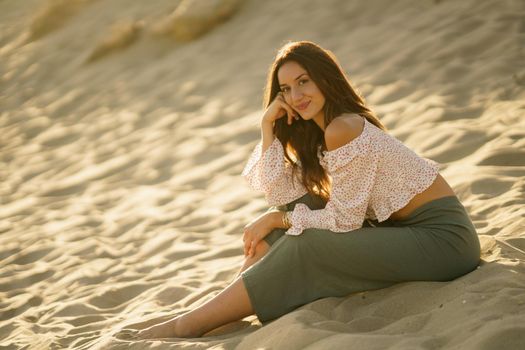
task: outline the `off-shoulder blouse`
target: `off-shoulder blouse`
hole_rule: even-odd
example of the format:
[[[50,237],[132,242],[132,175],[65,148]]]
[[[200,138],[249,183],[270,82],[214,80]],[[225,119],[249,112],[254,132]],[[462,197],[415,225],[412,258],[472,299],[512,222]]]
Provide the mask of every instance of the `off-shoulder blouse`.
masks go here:
[[[404,207],[415,195],[424,191],[434,182],[439,170],[439,163],[418,155],[393,136],[383,131],[364,118],[364,127],[361,134],[346,144],[331,151],[321,151],[319,146],[317,155],[321,166],[326,170],[332,181],[330,198],[323,209],[312,210],[304,203],[297,203],[290,216],[291,227],[285,233],[291,235],[300,235],[304,229],[311,228],[327,229],[334,232],[347,232],[360,228],[366,219],[384,221],[393,213]],[[262,154],[262,140],[258,143],[250,156],[241,176],[246,179],[251,189],[264,193],[269,206],[284,205],[302,196],[308,192],[300,180],[300,171],[296,171],[297,176],[292,177],[292,165],[285,161],[283,145],[276,137],[269,148]]]

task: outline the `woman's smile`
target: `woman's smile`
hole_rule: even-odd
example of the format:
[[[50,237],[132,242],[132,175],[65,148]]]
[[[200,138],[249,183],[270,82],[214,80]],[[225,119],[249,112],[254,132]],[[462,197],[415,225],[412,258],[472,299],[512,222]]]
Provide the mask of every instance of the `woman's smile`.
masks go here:
[[[304,110],[309,106],[310,102],[311,101],[306,101],[308,102],[305,102],[295,107],[299,110],[302,111]]]

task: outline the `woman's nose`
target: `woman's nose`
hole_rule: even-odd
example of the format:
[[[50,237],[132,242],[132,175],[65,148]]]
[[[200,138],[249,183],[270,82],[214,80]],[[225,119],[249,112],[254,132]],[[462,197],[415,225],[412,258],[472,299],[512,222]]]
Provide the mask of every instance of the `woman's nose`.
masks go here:
[[[293,101],[299,100],[301,99],[303,95],[302,91],[298,88],[292,88],[291,93],[292,102]]]

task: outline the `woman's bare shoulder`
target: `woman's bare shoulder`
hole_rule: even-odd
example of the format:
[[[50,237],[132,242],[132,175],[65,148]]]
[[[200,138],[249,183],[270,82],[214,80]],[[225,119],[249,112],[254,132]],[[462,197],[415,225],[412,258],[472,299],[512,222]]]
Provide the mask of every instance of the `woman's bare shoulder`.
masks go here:
[[[364,119],[362,116],[355,114],[344,114],[332,120],[325,130],[325,141],[328,151],[336,149],[348,143],[359,136],[362,132],[364,128]]]
[[[358,114],[354,113],[345,113],[333,119],[335,120],[344,121],[344,122],[354,126],[362,126],[364,122],[364,117]]]

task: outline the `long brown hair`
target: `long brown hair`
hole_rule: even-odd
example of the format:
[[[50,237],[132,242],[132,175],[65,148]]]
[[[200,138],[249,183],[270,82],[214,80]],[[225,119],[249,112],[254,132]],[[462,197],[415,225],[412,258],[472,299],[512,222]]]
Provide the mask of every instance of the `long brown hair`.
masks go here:
[[[264,96],[264,108],[268,107],[280,90],[277,72],[283,64],[293,60],[302,66],[319,89],[325,98],[325,103],[323,108],[324,116],[324,125],[328,126],[333,119],[345,113],[354,113],[362,116],[379,128],[386,132],[386,128],[366,105],[364,99],[352,86],[333,53],[309,41],[299,41],[295,42],[289,42],[280,48],[268,72],[267,81]],[[304,120],[300,118],[291,125],[286,124],[287,117],[275,121],[274,134],[284,146],[286,159],[292,166],[292,177],[299,167],[296,161],[300,162],[302,183],[309,193],[319,196],[327,202],[329,198],[331,183],[317,156],[318,147],[321,146],[321,150],[326,150],[323,132],[313,120]]]

